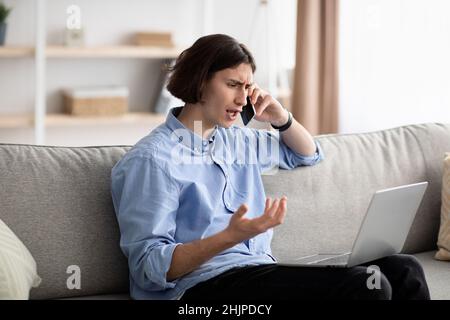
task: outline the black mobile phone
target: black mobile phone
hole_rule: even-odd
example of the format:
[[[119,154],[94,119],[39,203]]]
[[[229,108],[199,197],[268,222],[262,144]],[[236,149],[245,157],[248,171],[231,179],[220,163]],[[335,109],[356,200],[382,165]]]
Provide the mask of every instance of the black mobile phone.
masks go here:
[[[246,126],[252,119],[255,115],[256,113],[253,104],[252,104],[249,96],[247,96],[247,103],[243,108],[242,113],[241,111],[241,116],[244,126]]]

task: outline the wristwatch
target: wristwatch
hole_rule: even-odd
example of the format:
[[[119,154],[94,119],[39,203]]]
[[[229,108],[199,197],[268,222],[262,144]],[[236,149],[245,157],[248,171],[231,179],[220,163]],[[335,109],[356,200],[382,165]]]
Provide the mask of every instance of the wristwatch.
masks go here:
[[[280,126],[276,126],[272,124],[271,125],[273,128],[279,130],[281,132],[286,130],[291,126],[293,118],[292,113],[288,111],[288,120],[285,125]]]

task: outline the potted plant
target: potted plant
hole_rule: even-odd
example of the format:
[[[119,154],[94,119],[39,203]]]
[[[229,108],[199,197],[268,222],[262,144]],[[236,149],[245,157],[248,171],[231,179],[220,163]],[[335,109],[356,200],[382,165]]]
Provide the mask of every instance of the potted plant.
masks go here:
[[[4,45],[6,33],[7,23],[6,25],[6,20],[11,10],[11,8],[6,7],[6,5],[2,2],[0,2],[0,45]]]

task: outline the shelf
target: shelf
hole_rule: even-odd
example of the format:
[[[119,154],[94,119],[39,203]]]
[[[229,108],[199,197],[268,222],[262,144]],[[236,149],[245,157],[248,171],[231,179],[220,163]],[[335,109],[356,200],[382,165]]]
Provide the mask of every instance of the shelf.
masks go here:
[[[174,58],[178,57],[182,50],[176,47],[172,48],[143,46],[115,46],[93,47],[76,47],[54,46],[47,46],[46,51],[47,58],[150,58],[155,59]],[[32,57],[35,51],[33,47],[0,47],[0,57]]]
[[[7,115],[2,114],[4,115],[0,115],[0,129],[20,128],[29,127],[33,126],[34,119],[34,115],[32,114],[23,114]]]
[[[142,113],[132,112],[121,116],[95,117],[86,117],[74,116],[66,114],[49,114],[46,116],[45,123],[46,127],[67,127],[71,126],[74,127],[88,125],[130,125],[128,124],[137,125],[146,125],[153,126],[161,124],[165,121],[166,116],[162,114],[140,112]],[[0,129],[13,128],[24,128],[33,127],[34,121],[34,114],[22,114],[18,115],[0,115]]]
[[[0,57],[5,58],[26,57],[32,57],[34,54],[34,48],[32,47],[5,47],[1,46],[0,49]]]
[[[162,114],[148,113],[141,112],[141,113],[134,112],[132,113],[128,113],[124,115],[119,116],[97,117],[86,117],[74,116],[66,114],[51,114],[47,115],[46,120],[46,126],[50,127],[55,126],[71,126],[94,125],[113,125],[134,124],[153,125],[163,123],[165,120],[166,116]]]
[[[178,48],[150,47],[144,46],[116,46],[94,47],[73,47],[73,48],[61,46],[48,46],[46,52],[47,57],[52,58],[155,58],[153,59],[162,58],[176,58],[182,51]]]

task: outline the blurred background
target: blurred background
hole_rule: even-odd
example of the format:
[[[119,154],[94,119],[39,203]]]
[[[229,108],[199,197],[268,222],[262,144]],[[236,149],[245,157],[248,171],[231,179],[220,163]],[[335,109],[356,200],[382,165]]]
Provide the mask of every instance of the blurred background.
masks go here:
[[[165,90],[166,74],[164,66],[173,62],[179,54],[201,36],[214,33],[229,34],[248,46],[254,55],[257,63],[255,81],[279,100],[313,134],[368,132],[408,124],[430,122],[450,122],[450,23],[447,17],[450,7],[449,0],[182,0],[0,0],[0,143],[17,143],[74,146],[107,145],[132,145],[164,121],[167,109],[183,104]],[[265,125],[253,122],[251,126],[260,127]]]

